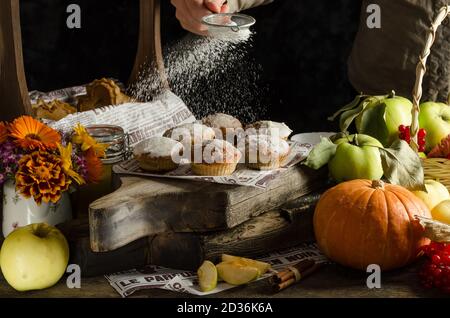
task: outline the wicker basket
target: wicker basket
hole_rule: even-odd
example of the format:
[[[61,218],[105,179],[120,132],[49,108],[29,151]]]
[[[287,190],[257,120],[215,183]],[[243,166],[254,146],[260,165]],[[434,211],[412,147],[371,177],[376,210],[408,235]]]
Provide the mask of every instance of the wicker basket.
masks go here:
[[[423,93],[422,88],[423,80],[426,70],[426,66],[427,60],[431,52],[431,48],[435,40],[437,30],[450,13],[450,6],[444,6],[439,12],[431,26],[426,42],[425,47],[419,59],[416,71],[416,81],[413,92],[413,106],[412,113],[411,136],[411,147],[418,152],[417,136],[419,129],[419,121],[420,101]],[[429,158],[421,160],[424,169],[425,179],[435,179],[442,183],[450,190],[450,160],[443,158]]]

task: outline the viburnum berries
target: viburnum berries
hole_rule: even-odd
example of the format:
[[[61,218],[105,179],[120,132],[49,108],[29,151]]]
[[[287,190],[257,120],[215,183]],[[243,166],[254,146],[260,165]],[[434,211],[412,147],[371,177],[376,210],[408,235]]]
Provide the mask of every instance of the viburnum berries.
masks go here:
[[[410,129],[410,126],[400,125],[399,128],[399,137],[400,139],[406,141],[409,145],[411,141]],[[419,129],[417,139],[418,137],[418,140],[419,152],[423,152],[425,151],[426,137],[426,133],[425,129]]]
[[[422,247],[422,250],[428,259],[419,274],[422,284],[427,288],[437,288],[446,293],[450,293],[450,243],[442,243],[432,242],[428,245]]]

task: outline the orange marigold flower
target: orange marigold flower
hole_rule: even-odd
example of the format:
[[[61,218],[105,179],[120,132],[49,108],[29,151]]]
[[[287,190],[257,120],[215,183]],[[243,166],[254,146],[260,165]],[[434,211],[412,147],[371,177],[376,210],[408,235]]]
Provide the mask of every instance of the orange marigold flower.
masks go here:
[[[84,184],[85,182],[83,178],[76,172],[73,170],[72,157],[72,145],[70,142],[67,146],[68,147],[63,147],[61,144],[57,144],[60,155],[62,163],[63,170],[67,175],[73,179],[80,185]]]
[[[95,152],[93,148],[91,148],[85,153],[84,157],[86,161],[87,174],[87,178],[90,183],[98,183],[101,181],[103,173],[103,166],[102,162]]]
[[[60,198],[63,192],[68,190],[71,183],[71,179],[67,177],[63,170],[62,160],[57,156],[47,152],[37,151],[31,154],[23,156],[19,162],[19,168],[16,177],[16,188],[24,197],[28,198],[33,197],[37,204],[41,204],[43,201],[56,203]]]
[[[21,116],[13,121],[13,122],[10,126],[10,134],[23,149],[28,149],[32,150],[36,149],[45,150],[50,149],[54,149],[57,147],[57,143],[60,143],[61,137],[59,133],[55,130],[49,127],[29,116]]]
[[[90,150],[88,149],[93,149],[98,157],[104,157],[105,155],[105,151],[108,146],[109,145],[103,144],[97,143],[97,142],[87,131],[85,127],[84,127],[80,124],[78,124],[74,129],[74,134],[72,138],[72,142],[81,146],[81,150],[84,152]]]
[[[3,122],[0,122],[0,143],[1,143],[5,142],[7,138],[9,133],[8,128],[8,124]]]

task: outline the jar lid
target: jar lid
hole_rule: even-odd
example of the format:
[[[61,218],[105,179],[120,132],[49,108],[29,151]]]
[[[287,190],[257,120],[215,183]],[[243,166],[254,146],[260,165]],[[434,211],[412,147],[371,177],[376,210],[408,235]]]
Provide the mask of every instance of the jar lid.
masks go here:
[[[86,127],[87,132],[99,143],[105,144],[109,145],[105,152],[105,158],[101,159],[104,164],[114,164],[124,160],[126,156],[126,149],[127,151],[126,142],[126,135],[122,127],[113,125],[91,125]]]

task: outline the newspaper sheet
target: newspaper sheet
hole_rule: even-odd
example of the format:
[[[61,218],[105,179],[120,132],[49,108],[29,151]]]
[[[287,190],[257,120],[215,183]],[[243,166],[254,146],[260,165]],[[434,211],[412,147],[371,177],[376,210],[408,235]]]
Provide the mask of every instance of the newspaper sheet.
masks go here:
[[[271,181],[272,181],[279,177],[284,170],[297,164],[306,158],[313,146],[310,144],[302,144],[295,142],[290,142],[291,149],[290,154],[284,161],[280,169],[265,171],[252,170],[245,167],[245,165],[239,165],[236,171],[231,176],[215,176],[213,177],[197,176],[193,174],[188,163],[182,163],[176,170],[163,174],[153,174],[140,169],[138,162],[133,159],[123,162],[113,167],[113,171],[118,174],[124,174],[151,177],[170,178],[199,181],[225,184],[257,187],[264,189],[268,187]]]
[[[152,102],[146,103],[129,103],[113,106],[108,106],[88,111],[70,115],[56,122],[49,122],[50,127],[63,131],[69,131],[78,123],[85,126],[99,124],[103,124],[116,125],[122,127],[129,136],[129,146],[131,147],[143,140],[153,136],[161,135],[167,130],[184,123],[194,122],[195,118],[191,112],[180,98],[174,95],[171,91],[166,91]],[[61,90],[67,94],[67,90]],[[51,94],[56,95],[52,92]]]
[[[104,276],[115,290],[123,297],[129,296],[135,292],[140,290],[157,288],[195,295],[202,296],[218,293],[236,287],[223,282],[218,283],[217,288],[210,292],[204,293],[199,289],[197,276],[195,272],[169,269],[157,266],[147,266],[139,270],[135,269]],[[303,244],[296,247],[262,256],[259,260],[270,263],[272,266],[273,271],[261,277],[260,279],[268,278],[274,272],[293,265],[305,259],[311,259],[319,263],[325,263],[329,260],[322,254],[315,244]]]

